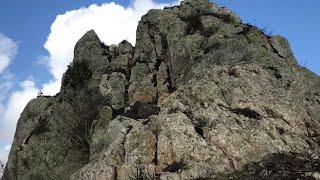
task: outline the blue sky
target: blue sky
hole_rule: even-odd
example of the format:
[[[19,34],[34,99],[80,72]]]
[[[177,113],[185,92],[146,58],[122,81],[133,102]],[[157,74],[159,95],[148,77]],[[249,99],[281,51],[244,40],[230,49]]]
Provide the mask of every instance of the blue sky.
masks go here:
[[[25,105],[30,99],[36,96],[37,92],[41,90],[52,94],[57,91],[51,91],[47,89],[56,89],[59,85],[60,77],[66,66],[72,59],[70,52],[76,40],[87,30],[94,28],[102,40],[109,44],[120,42],[123,38],[133,42],[136,23],[140,16],[150,8],[162,7],[167,3],[173,3],[173,0],[138,0],[134,1],[122,0],[114,0],[118,5],[107,4],[113,1],[106,0],[97,0],[93,1],[75,0],[62,1],[42,0],[30,0],[26,1],[16,0],[0,0],[0,62],[2,53],[6,54],[4,60],[9,60],[10,64],[1,71],[1,61],[0,65],[0,160],[4,160],[8,151],[14,132],[14,128],[17,118]],[[301,65],[305,66],[320,75],[319,47],[320,35],[320,1],[308,0],[303,1],[281,0],[215,0],[217,4],[227,7],[237,13],[244,21],[265,29],[273,35],[279,34],[287,38],[290,42],[295,55]],[[12,47],[1,52],[1,42],[7,47]],[[89,17],[90,23],[78,18]],[[89,6],[96,3],[98,6]],[[117,20],[112,22],[112,18]]]

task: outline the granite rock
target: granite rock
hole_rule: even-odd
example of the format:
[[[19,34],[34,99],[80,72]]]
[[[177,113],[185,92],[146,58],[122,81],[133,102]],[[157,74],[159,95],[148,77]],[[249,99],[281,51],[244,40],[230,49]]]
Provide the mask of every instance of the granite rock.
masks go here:
[[[53,97],[39,97],[29,103],[19,119],[13,144],[3,178],[8,180],[67,179],[93,180],[112,179],[178,179],[249,179],[254,177],[267,178],[274,173],[274,178],[305,178],[314,179],[319,177],[320,137],[320,77],[298,65],[287,40],[283,37],[266,35],[262,30],[249,24],[245,24],[232,11],[205,0],[185,0],[178,6],[165,8],[164,10],[151,10],[141,18],[137,30],[137,39],[135,47],[126,41],[110,46],[104,45],[93,31],[87,32],[76,45],[74,60],[64,75],[61,92]]]

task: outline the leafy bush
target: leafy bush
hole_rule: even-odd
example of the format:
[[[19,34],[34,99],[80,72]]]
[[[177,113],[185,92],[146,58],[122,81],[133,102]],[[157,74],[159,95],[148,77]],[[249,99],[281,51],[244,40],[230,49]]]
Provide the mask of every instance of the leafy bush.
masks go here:
[[[56,122],[61,124],[62,132],[70,139],[71,143],[71,147],[76,150],[79,151],[88,159],[90,154],[90,146],[91,136],[90,132],[92,123],[97,116],[101,98],[98,93],[94,92],[95,91],[90,91],[85,88],[82,89],[65,91],[61,96],[62,96],[61,106],[56,107],[55,111],[59,114],[59,118]]]
[[[89,63],[86,61],[76,61],[69,65],[67,70],[64,76],[63,82],[62,83],[63,87],[67,87],[66,88],[70,87],[76,89],[78,89],[84,86],[86,81],[90,79],[92,75],[92,71],[89,68]]]

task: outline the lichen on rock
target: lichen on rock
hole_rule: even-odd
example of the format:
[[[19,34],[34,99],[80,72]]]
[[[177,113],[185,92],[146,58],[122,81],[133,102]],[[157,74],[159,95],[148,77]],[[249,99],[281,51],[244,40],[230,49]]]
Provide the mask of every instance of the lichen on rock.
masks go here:
[[[308,70],[298,65],[287,40],[280,36],[269,36],[257,27],[242,23],[240,18],[230,11],[206,0],[185,0],[178,6],[166,8],[162,10],[150,10],[140,21],[137,30],[137,39],[135,47],[126,41],[110,46],[104,45],[93,31],[87,32],[76,45],[74,60],[64,75],[61,92],[53,97],[39,97],[28,104],[19,120],[13,144],[4,175],[6,180],[67,179],[77,180],[128,179],[203,179],[250,178],[254,177],[267,178],[305,178],[314,179],[319,177],[320,137],[320,78]]]

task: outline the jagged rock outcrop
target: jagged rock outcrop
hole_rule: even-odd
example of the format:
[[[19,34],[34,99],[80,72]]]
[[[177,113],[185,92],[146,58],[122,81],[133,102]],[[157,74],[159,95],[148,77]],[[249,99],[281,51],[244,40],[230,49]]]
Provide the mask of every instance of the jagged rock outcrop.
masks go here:
[[[239,17],[227,9],[211,3],[206,0],[185,0],[179,6],[158,10],[151,10],[141,19],[137,31],[137,42],[135,47],[125,40],[117,46],[107,46],[101,43],[97,35],[92,31],[87,32],[76,45],[74,59],[64,76],[60,93],[54,97],[39,97],[28,104],[19,120],[14,141],[4,176],[6,180],[25,179],[69,179],[73,180],[128,179],[225,179],[230,177],[243,179],[256,177],[265,178],[271,177],[276,179],[287,178],[319,178],[320,132],[320,77],[297,64],[287,40],[280,36],[270,37],[254,26],[242,23]]]

